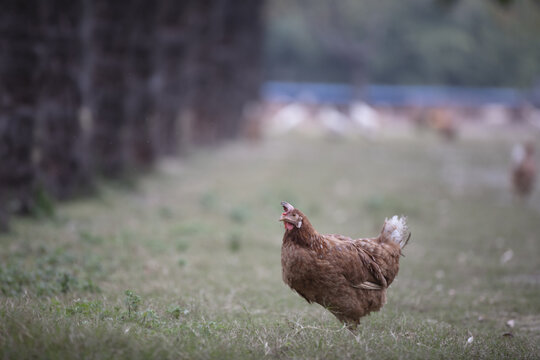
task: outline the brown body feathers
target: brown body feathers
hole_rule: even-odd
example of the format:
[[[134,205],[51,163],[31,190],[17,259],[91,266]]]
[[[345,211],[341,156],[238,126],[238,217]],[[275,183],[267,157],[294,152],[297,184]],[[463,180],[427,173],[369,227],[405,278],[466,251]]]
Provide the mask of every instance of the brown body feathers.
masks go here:
[[[354,239],[340,235],[323,235],[316,232],[305,215],[287,203],[283,202],[284,211],[280,220],[285,222],[285,233],[283,239],[281,257],[283,281],[310,303],[315,302],[326,308],[341,321],[353,329],[358,325],[361,317],[378,310],[386,303],[386,291],[398,273],[401,250],[409,240],[410,234],[404,219],[396,216],[386,221],[380,235],[376,238]]]

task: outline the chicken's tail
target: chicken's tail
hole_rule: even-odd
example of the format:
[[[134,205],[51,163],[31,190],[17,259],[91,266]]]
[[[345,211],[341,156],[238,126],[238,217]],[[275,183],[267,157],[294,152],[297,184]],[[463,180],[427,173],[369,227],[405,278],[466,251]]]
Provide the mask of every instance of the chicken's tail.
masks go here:
[[[407,225],[406,221],[406,217],[402,216],[400,217],[394,216],[389,219],[385,219],[384,225],[380,235],[381,241],[392,241],[398,243],[402,249],[406,246],[411,236],[411,233]]]

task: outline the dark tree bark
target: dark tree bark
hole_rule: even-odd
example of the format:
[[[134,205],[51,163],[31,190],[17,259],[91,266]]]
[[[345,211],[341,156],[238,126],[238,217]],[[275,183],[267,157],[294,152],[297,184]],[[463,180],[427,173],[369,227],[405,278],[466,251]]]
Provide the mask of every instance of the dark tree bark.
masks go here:
[[[262,79],[261,69],[263,45],[264,40],[262,15],[264,0],[254,0],[245,3],[242,7],[236,7],[228,19],[228,24],[226,32],[230,33],[230,40],[225,42],[225,46],[231,46],[237,49],[235,59],[227,65],[227,71],[231,73],[232,81],[225,83],[233,86],[237,90],[229,92],[234,109],[229,118],[229,123],[221,122],[220,134],[226,138],[233,138],[238,136],[242,131],[245,125],[245,119],[244,115],[246,108],[259,101],[260,97],[259,91]],[[233,9],[232,1],[229,1],[227,9]]]
[[[21,212],[29,212],[32,206],[34,178],[34,172],[32,161],[36,97],[36,71],[38,63],[39,25],[38,1],[3,0],[0,15],[0,191],[0,227],[5,229],[7,225],[7,220],[10,210]]]
[[[43,31],[43,50],[40,63],[39,89],[40,93],[39,106],[39,121],[36,127],[36,140],[39,151],[38,166],[40,183],[48,193],[59,199],[70,198],[89,184],[89,175],[83,154],[81,129],[78,116],[81,105],[81,95],[80,86],[77,78],[81,68],[81,40],[80,27],[83,9],[82,0],[49,0],[41,3],[41,12]]]
[[[226,55],[219,52],[223,50],[217,47],[218,40],[222,31],[223,9],[220,5],[221,0],[216,1],[208,0],[197,1],[192,11],[193,27],[193,32],[190,38],[191,48],[194,58],[194,62],[197,66],[192,76],[194,84],[192,97],[189,105],[194,114],[193,131],[193,142],[198,145],[202,145],[215,143],[218,139],[217,126],[219,117],[216,113],[216,108],[220,102],[220,96],[226,96],[223,92],[221,80],[218,75],[217,58]]]
[[[126,125],[125,106],[124,101],[126,90],[125,66],[128,40],[126,30],[126,10],[131,6],[131,2],[124,0],[94,0],[90,5],[92,15],[91,19],[90,42],[91,50],[89,90],[89,100],[92,116],[92,126],[90,143],[93,167],[97,172],[106,176],[118,176],[124,173],[126,166],[125,161],[126,157],[124,143]]]
[[[196,93],[192,105],[195,113],[194,142],[201,144],[208,144],[224,139],[229,139],[239,136],[243,126],[243,110],[245,105],[258,99],[258,90],[260,83],[260,72],[262,41],[262,9],[263,1],[259,0],[246,2],[237,7],[232,0],[221,0],[217,1],[199,1],[196,13],[198,17],[197,30],[194,37],[199,45],[194,50],[197,54],[196,61],[199,65]]]
[[[260,57],[262,40],[261,21],[262,0],[254,0],[238,4],[230,0],[160,0],[156,3],[140,0],[129,2],[125,0],[55,0],[39,1],[1,0],[0,23],[0,227],[6,225],[8,209],[31,210],[35,181],[34,163],[38,165],[38,174],[45,189],[59,198],[71,197],[89,178],[88,163],[102,175],[119,176],[129,167],[145,167],[151,164],[155,155],[150,138],[161,154],[173,154],[193,141],[200,144],[212,144],[222,139],[233,138],[240,133],[243,122],[242,109],[257,98],[260,81]],[[39,124],[35,122],[38,100],[40,109]],[[81,111],[81,104],[88,105],[89,111]]]
[[[126,67],[127,84],[126,101],[126,116],[127,126],[126,141],[127,157],[130,167],[145,169],[152,165],[155,155],[150,130],[150,123],[154,108],[154,101],[150,86],[150,82],[154,67],[154,60],[156,13],[156,2],[144,0],[135,0],[124,10],[128,13],[129,31],[127,39],[128,43],[128,53]]]
[[[156,133],[158,141],[163,146],[162,153],[174,153],[178,148],[180,139],[180,147],[185,147],[191,142],[197,145],[214,144],[220,140],[234,138],[241,133],[244,121],[243,110],[245,105],[257,100],[260,81],[262,38],[262,0],[243,2],[241,6],[230,0],[191,0],[180,2],[169,0],[163,0],[159,11],[158,30],[159,45],[157,66],[158,110],[159,119]]]
[[[187,132],[186,125],[181,123],[185,120],[183,110],[187,109],[188,93],[190,87],[186,76],[191,70],[188,64],[191,49],[188,42],[191,35],[189,25],[190,18],[193,14],[192,10],[194,5],[199,0],[186,0],[182,1],[170,0],[160,0],[157,17],[157,45],[155,83],[156,103],[156,122],[153,130],[158,153],[170,155],[177,153],[181,147],[188,144],[180,144],[180,139],[188,141],[186,134],[181,131]]]

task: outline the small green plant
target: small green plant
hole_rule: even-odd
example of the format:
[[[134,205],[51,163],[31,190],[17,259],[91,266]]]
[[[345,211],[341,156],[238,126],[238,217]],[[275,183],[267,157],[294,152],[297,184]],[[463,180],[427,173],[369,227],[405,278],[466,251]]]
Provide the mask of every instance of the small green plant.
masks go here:
[[[86,291],[93,293],[99,293],[101,292],[101,288],[92,281],[92,279],[87,279],[81,283],[80,286],[81,290]]]
[[[179,252],[185,252],[189,247],[189,242],[185,240],[179,240],[177,243],[176,247]]]
[[[98,314],[103,311],[103,306],[102,302],[98,301],[89,301],[78,299],[73,302],[71,306],[66,307],[65,311],[66,315],[73,316],[71,315],[80,314],[88,316],[95,314]]]
[[[81,240],[87,243],[94,245],[98,245],[104,243],[104,239],[102,236],[96,235],[88,231],[80,231],[79,234]]]
[[[218,198],[214,191],[208,191],[201,195],[201,196],[199,200],[201,207],[205,210],[209,210],[213,209],[217,206],[218,200]]]
[[[158,211],[159,216],[164,219],[172,219],[174,214],[173,215],[173,211],[168,207],[160,207]]]
[[[148,309],[143,312],[142,312],[140,320],[141,324],[148,327],[153,327],[157,325],[159,325],[159,318],[155,311],[151,309]]]
[[[179,319],[181,315],[186,315],[190,313],[189,309],[185,309],[177,305],[172,305],[167,309],[167,313],[172,317],[175,319]]]
[[[126,290],[125,293],[126,297],[125,298],[125,303],[128,310],[128,317],[132,318],[131,317],[131,313],[134,312],[134,313],[138,311],[139,306],[141,302],[141,297],[137,295],[132,291],[130,290]]]
[[[32,213],[37,217],[53,217],[55,214],[55,206],[54,201],[48,193],[40,186],[35,193],[33,206]]]
[[[248,209],[247,209],[243,207],[235,207],[230,211],[229,216],[232,221],[239,224],[242,224],[246,222],[249,216],[249,214]]]
[[[184,267],[186,264],[186,260],[182,258],[179,258],[177,262],[180,267]]]
[[[194,235],[200,233],[202,229],[203,231],[204,226],[197,222],[184,222],[186,223],[181,223],[171,228],[171,235],[174,236],[189,236]]]
[[[228,246],[230,251],[234,252],[238,252],[241,248],[242,243],[241,242],[241,235],[237,233],[233,233],[229,235],[228,242]]]
[[[60,274],[59,275],[58,282],[60,286],[60,291],[65,294],[65,293],[69,292],[71,283],[77,281],[68,273],[64,272]]]

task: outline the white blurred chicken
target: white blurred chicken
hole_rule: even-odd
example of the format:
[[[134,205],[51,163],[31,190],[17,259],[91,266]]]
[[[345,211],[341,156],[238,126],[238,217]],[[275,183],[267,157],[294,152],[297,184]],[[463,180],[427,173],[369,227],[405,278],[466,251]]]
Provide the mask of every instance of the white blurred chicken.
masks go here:
[[[352,120],[355,124],[359,126],[361,132],[369,137],[374,137],[380,129],[381,126],[380,121],[380,117],[378,112],[367,104],[360,102],[356,102],[351,105],[350,110],[350,116]]]

